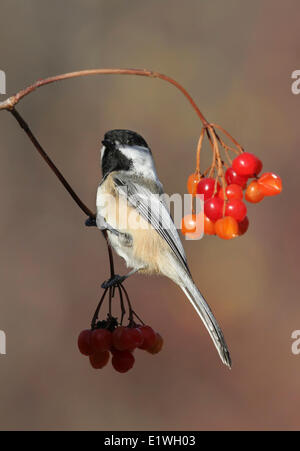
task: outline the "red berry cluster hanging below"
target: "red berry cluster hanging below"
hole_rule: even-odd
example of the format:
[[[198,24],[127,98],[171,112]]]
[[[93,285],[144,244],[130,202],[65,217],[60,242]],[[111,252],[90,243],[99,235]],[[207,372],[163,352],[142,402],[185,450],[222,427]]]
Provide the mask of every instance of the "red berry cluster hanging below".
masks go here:
[[[105,290],[93,317],[90,329],[83,330],[79,335],[78,340],[78,346],[79,350],[83,355],[88,356],[91,366],[95,369],[101,369],[107,365],[111,357],[111,362],[113,367],[117,372],[124,373],[130,370],[133,366],[135,362],[134,351],[138,349],[144,350],[151,354],[156,354],[161,351],[163,344],[163,340],[160,334],[156,332],[149,326],[144,324],[139,318],[132,308],[127,292],[121,283],[118,285]],[[119,323],[117,318],[111,314],[112,302],[116,289],[119,293],[121,312],[121,319]],[[106,320],[98,320],[99,312],[108,290],[109,290],[109,309]],[[129,321],[127,326],[123,326],[123,319],[126,312],[124,301],[124,297],[127,302],[129,310]],[[138,319],[139,323],[135,323],[134,316]]]
[[[227,240],[243,235],[247,231],[249,223],[245,201],[252,203],[258,203],[266,197],[274,196],[282,192],[282,182],[279,176],[271,172],[266,172],[261,174],[263,165],[260,159],[252,153],[246,152],[228,132],[216,124],[209,124],[202,129],[197,148],[197,164],[196,171],[189,176],[187,184],[188,191],[194,198],[203,194],[204,206],[204,230],[198,222],[203,219],[203,215],[193,213],[185,216],[182,220],[182,233],[192,239],[198,239],[203,233],[207,235],[215,235]],[[211,166],[202,173],[200,171],[200,154],[205,132],[208,138],[212,151],[213,157]],[[230,146],[226,144],[216,131],[217,128],[234,144]],[[225,159],[221,157],[220,146],[224,152]],[[232,152],[236,154],[235,159],[231,159]]]

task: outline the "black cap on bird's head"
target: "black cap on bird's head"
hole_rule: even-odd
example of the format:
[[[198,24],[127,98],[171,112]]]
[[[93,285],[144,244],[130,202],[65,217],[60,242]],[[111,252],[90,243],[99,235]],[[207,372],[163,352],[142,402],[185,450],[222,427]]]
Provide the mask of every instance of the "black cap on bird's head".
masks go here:
[[[133,168],[133,153],[134,149],[138,152],[146,153],[151,155],[151,152],[146,142],[143,137],[134,131],[117,129],[106,132],[102,141],[103,147],[101,154],[102,171],[104,176],[113,171],[118,171],[120,170],[127,171]],[[137,163],[138,163],[140,159],[139,157]]]
[[[141,135],[133,131],[129,130],[115,129],[117,130],[112,130],[107,132],[104,136],[104,140],[102,142],[105,146],[105,143],[111,143],[111,145],[134,146],[139,146],[148,148],[148,146],[146,142]]]

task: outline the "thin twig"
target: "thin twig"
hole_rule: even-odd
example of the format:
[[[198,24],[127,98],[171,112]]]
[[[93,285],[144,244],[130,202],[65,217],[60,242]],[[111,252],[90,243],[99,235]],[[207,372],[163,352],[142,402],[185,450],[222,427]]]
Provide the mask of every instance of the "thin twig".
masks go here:
[[[200,154],[204,137],[205,130],[204,126],[201,131],[200,136],[198,141],[197,150],[197,157],[196,170],[197,174],[200,174]]]
[[[17,110],[13,108],[8,110],[14,117],[25,132],[39,153],[60,181],[76,203],[86,215],[90,217],[95,218],[95,214],[88,208],[78,196],[75,192],[62,174],[58,169],[36,138],[31,130],[28,125]]]
[[[121,288],[120,290],[120,285],[118,285],[119,296],[120,300],[121,314],[120,326],[121,325],[123,324],[123,319],[126,312],[125,308],[124,303],[122,292]]]
[[[212,123],[209,125],[214,128],[216,128],[222,131],[233,143],[237,146],[240,153],[244,152],[244,150],[242,146],[227,132],[224,128],[216,124]]]
[[[36,149],[47,164],[79,207],[86,215],[92,218],[95,218],[95,214],[88,208],[75,192],[68,182],[48,155],[35,136],[27,123],[16,109],[14,108],[8,110],[13,116],[17,121],[21,127],[25,132],[33,144]],[[111,246],[108,240],[107,230],[102,230],[103,235],[106,240],[108,251],[110,266],[110,270],[111,278],[115,277],[114,276],[114,267],[113,256]]]
[[[217,161],[217,165],[218,169],[216,181],[219,177],[221,179],[221,183],[223,191],[224,200],[223,209],[223,217],[225,214],[225,209],[227,200],[226,187],[226,182],[224,174],[223,167],[217,140],[213,127],[210,127],[210,132],[214,149],[214,153],[216,157]],[[216,184],[215,186],[215,191],[216,189]]]
[[[124,293],[128,304],[129,310],[129,323],[131,324],[134,322],[133,317],[134,315],[144,326],[145,324],[132,308],[131,304],[127,291],[123,285],[121,284],[120,283],[120,288],[122,289]]]
[[[112,316],[112,301],[113,287],[109,287],[109,318],[113,317]]]
[[[208,122],[188,92],[177,81],[166,75],[146,69],[113,69],[109,68],[107,69],[97,69],[85,70],[62,74],[39,80],[2,102],[0,102],[0,109],[11,109],[23,98],[37,89],[43,86],[56,82],[68,79],[92,75],[108,75],[106,74],[115,75],[113,74],[122,75],[130,75],[143,76],[153,78],[158,78],[167,82],[175,86],[187,99],[204,125],[208,125]]]
[[[208,137],[210,145],[211,145],[213,155],[212,162],[209,172],[208,176],[211,177],[212,177],[213,174],[215,169],[216,162],[216,158],[215,149],[213,145],[209,130],[210,129],[206,128],[207,137]]]
[[[98,320],[98,315],[103,302],[108,289],[109,288],[106,288],[102,295],[92,319],[91,325],[91,329],[94,329],[96,324],[97,318]]]

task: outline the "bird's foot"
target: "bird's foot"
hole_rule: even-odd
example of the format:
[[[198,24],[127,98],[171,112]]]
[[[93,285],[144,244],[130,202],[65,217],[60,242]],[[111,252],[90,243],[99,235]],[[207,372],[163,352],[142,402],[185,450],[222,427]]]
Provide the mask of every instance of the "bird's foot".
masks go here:
[[[117,286],[121,284],[126,278],[126,276],[114,275],[113,277],[102,283],[101,287],[105,289],[115,286]]]

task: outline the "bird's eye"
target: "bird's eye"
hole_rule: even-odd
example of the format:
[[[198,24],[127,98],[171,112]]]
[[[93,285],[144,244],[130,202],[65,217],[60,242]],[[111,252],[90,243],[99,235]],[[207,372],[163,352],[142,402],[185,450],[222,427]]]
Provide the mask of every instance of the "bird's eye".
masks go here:
[[[105,148],[109,150],[113,150],[115,147],[114,143],[112,141],[104,139],[102,142],[102,143],[105,147]]]

